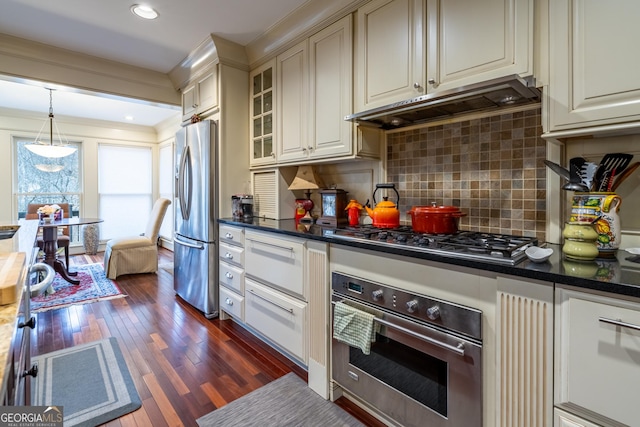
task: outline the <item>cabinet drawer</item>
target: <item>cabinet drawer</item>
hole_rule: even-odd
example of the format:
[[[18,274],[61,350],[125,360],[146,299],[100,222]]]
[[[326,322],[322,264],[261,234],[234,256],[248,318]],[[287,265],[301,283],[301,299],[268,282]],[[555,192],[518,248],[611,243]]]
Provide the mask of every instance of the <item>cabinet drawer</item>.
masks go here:
[[[223,261],[240,267],[244,267],[244,249],[240,247],[228,245],[229,244],[219,243],[219,258]]]
[[[220,309],[225,312],[242,321],[244,320],[244,299],[242,296],[235,293],[221,286],[219,290],[220,298]]]
[[[274,286],[286,293],[306,300],[306,293],[304,283],[303,270],[304,244],[302,240],[275,237],[271,234],[259,233],[247,230],[245,237],[245,246],[246,274],[264,283]]]
[[[246,323],[292,355],[307,364],[306,337],[306,304],[247,278],[245,282],[246,287],[245,302],[245,319]]]
[[[625,425],[638,425],[638,386],[640,382],[640,312],[640,305],[626,301],[583,293],[562,290],[558,299],[560,312],[559,333],[555,335],[558,354],[560,379],[559,383],[560,389],[556,404],[568,404],[573,408],[577,406]]]
[[[219,278],[220,284],[229,288],[242,295],[244,294],[244,271],[241,267],[234,266],[225,262],[219,262]]]
[[[233,245],[244,246],[244,229],[239,227],[229,226],[230,225],[221,224],[219,227],[219,237],[220,241]]]

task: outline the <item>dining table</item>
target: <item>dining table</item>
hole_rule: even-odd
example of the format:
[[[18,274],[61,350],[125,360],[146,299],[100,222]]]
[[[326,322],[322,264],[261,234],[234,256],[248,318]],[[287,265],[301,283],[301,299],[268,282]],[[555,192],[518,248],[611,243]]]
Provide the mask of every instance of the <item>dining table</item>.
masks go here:
[[[77,272],[69,271],[69,266],[66,266],[63,261],[58,258],[57,253],[58,247],[57,243],[58,235],[58,227],[86,225],[103,222],[103,219],[95,218],[71,217],[73,218],[64,218],[47,222],[41,219],[39,225],[42,229],[44,262],[52,267],[63,279],[72,284],[79,285],[80,283],[79,279],[76,279]]]

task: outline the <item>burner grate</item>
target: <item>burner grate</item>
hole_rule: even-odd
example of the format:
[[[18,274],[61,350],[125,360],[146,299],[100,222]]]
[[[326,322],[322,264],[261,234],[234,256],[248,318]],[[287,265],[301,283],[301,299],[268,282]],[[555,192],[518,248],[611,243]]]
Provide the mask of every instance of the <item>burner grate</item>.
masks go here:
[[[376,245],[387,245],[401,247],[408,250],[430,252],[462,258],[473,258],[515,264],[526,257],[524,252],[527,248],[538,244],[537,239],[530,237],[470,231],[460,231],[455,234],[446,235],[442,234],[428,234],[414,233],[409,225],[391,229],[380,229],[370,226],[338,228],[332,233],[335,237],[369,242]]]

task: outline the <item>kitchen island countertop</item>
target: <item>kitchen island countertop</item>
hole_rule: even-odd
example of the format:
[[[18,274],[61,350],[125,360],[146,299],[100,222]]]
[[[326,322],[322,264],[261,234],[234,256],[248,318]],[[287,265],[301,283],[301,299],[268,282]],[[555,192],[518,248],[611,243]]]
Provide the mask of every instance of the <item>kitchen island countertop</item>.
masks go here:
[[[588,290],[605,292],[627,297],[640,298],[640,263],[631,260],[640,258],[623,250],[617,252],[616,258],[608,259],[598,259],[588,262],[571,261],[564,258],[561,245],[547,243],[545,246],[553,249],[553,254],[545,263],[534,263],[527,259],[515,265],[499,264],[473,259],[454,258],[433,253],[409,251],[398,247],[375,246],[364,242],[345,240],[332,237],[332,228],[313,225],[307,227],[296,225],[294,220],[276,220],[257,218],[247,221],[225,218],[218,221],[221,223],[268,231],[280,234],[344,245],[437,262],[533,279],[581,288]]]

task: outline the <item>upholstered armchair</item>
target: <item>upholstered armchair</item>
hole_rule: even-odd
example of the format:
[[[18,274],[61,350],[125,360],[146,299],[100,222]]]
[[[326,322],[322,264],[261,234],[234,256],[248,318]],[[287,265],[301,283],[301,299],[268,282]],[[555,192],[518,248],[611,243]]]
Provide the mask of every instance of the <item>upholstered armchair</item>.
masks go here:
[[[169,199],[161,198],[155,202],[144,235],[112,239],[107,242],[104,258],[104,269],[108,278],[116,279],[119,275],[157,272],[158,268],[158,248],[157,244],[160,228],[167,209],[171,202]]]

